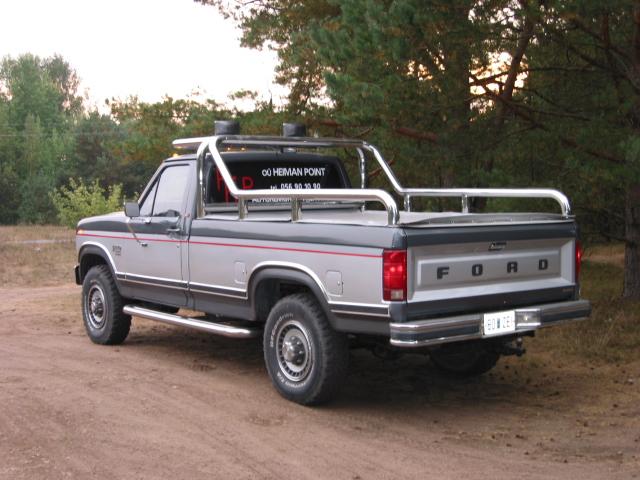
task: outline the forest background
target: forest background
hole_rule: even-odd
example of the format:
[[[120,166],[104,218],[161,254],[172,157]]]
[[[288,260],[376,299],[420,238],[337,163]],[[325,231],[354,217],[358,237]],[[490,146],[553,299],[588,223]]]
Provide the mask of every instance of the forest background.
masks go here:
[[[133,98],[108,100],[106,113],[89,108],[78,91],[80,74],[61,56],[42,58],[27,54],[16,58],[5,57],[0,65],[0,224],[70,222],[59,206],[76,193],[93,210],[119,208],[123,198],[134,198],[163,159],[172,154],[171,141],[178,137],[210,135],[214,119],[238,118],[244,133],[278,133],[282,121],[303,121],[313,134],[364,138],[382,149],[403,182],[411,186],[452,187],[550,187],[564,191],[570,198],[585,242],[623,242],[625,251],[623,297],[640,298],[640,0],[504,0],[391,0],[313,0],[298,2],[287,0],[242,1],[202,0],[242,26],[244,47],[276,49],[280,58],[276,79],[290,91],[286,105],[255,101],[252,111],[238,111],[217,102],[167,98],[153,104]],[[472,205],[473,211],[554,208],[539,201],[477,200]],[[423,205],[432,209],[460,208],[445,201]],[[257,98],[254,92],[236,92],[235,97]],[[373,186],[384,186],[380,177],[373,179]]]

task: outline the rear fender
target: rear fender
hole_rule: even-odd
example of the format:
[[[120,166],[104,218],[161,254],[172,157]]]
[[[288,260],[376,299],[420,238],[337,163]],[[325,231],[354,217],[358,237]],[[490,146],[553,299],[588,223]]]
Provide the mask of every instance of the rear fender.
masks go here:
[[[323,310],[332,327],[336,328],[336,319],[329,306],[327,293],[316,275],[303,266],[293,264],[279,263],[278,264],[258,265],[251,275],[248,285],[249,298],[253,312],[258,316],[257,293],[258,288],[263,281],[276,280],[288,282],[301,285],[309,289],[316,299]]]

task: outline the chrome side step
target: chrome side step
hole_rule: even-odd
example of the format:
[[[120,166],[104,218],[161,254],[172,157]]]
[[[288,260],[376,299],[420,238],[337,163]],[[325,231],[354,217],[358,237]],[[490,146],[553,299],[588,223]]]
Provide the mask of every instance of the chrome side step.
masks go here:
[[[219,335],[234,338],[252,338],[261,336],[263,329],[255,328],[239,327],[231,325],[200,320],[195,318],[188,317],[161,312],[133,305],[127,305],[122,309],[125,314],[152,320],[172,325],[182,326]]]

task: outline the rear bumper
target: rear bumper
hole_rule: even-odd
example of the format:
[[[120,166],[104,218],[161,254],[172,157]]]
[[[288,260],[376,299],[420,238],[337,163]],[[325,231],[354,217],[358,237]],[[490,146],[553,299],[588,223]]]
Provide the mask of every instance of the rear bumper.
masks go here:
[[[429,346],[452,342],[496,337],[483,337],[483,313],[474,313],[458,316],[414,321],[403,323],[390,323],[390,343],[395,346],[402,347],[416,347]],[[533,331],[538,329],[571,321],[585,320],[591,313],[591,306],[588,300],[578,300],[515,308],[516,327],[515,331],[503,334],[510,336]]]

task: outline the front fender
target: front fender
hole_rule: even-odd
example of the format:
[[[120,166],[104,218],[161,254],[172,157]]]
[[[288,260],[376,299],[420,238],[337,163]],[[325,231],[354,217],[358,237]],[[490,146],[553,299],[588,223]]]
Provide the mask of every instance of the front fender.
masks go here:
[[[83,264],[83,259],[88,255],[93,255],[102,258],[110,270],[111,275],[115,279],[117,284],[118,277],[114,262],[108,250],[101,244],[90,242],[82,245],[79,250],[78,257],[79,268],[76,277],[76,279],[81,285],[92,263],[89,267]]]

